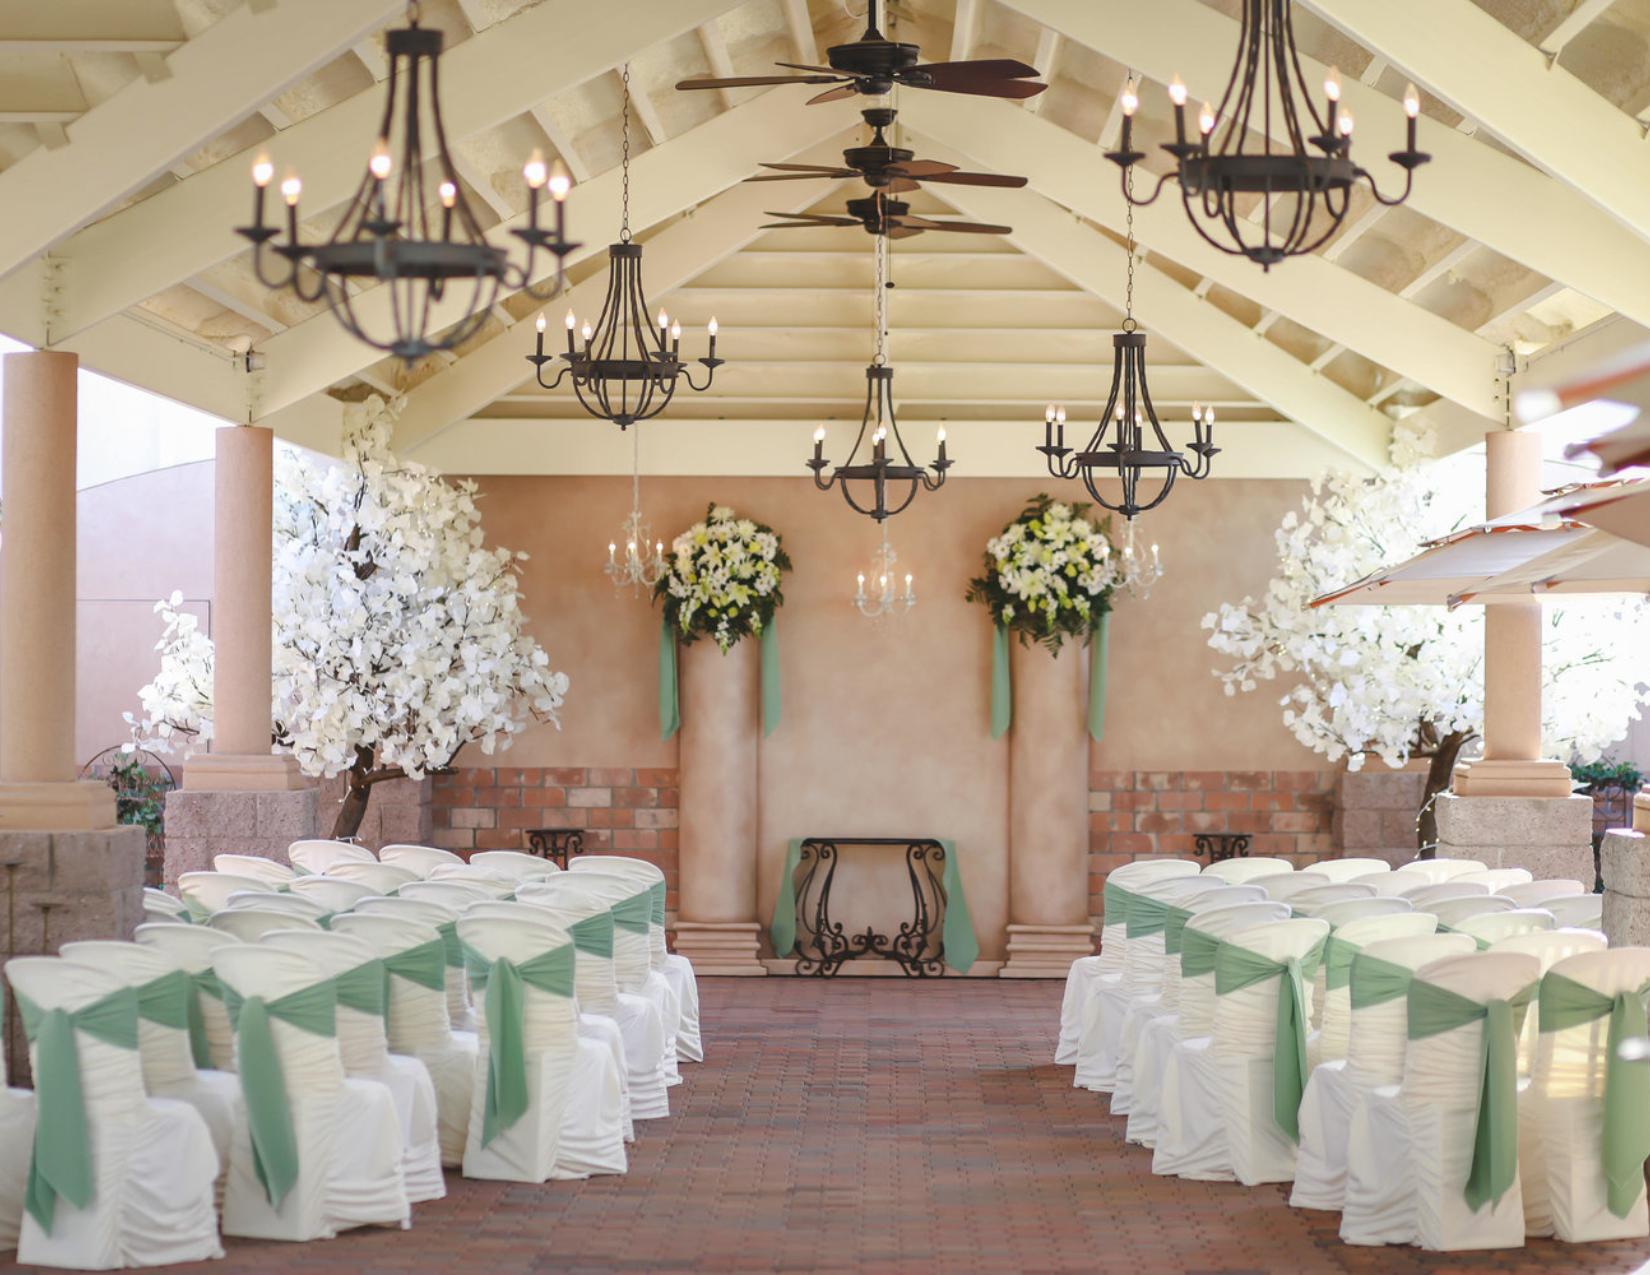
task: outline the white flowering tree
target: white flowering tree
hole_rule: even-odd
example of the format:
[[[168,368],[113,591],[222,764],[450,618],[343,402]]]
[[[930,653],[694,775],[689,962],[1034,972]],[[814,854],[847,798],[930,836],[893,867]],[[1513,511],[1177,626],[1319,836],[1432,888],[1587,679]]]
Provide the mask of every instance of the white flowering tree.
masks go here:
[[[528,555],[485,546],[472,482],[449,482],[423,466],[399,460],[390,451],[394,412],[376,397],[352,410],[342,464],[317,461],[283,450],[277,462],[275,500],[273,711],[275,745],[292,751],[304,773],[320,777],[347,776],[347,790],[331,835],[346,838],[358,830],[373,786],[390,779],[421,776],[450,766],[460,748],[471,743],[490,755],[533,721],[555,723],[569,683],[522,627],[517,563]],[[160,750],[211,738],[211,644],[175,595],[156,607],[166,621],[160,675],[140,691],[142,718],[129,717],[137,740]]]
[[[1482,730],[1483,606],[1327,606],[1311,609],[1309,601],[1404,559],[1426,543],[1479,515],[1427,460],[1429,438],[1401,428],[1395,437],[1392,467],[1371,480],[1333,471],[1317,478],[1299,513],[1287,513],[1276,533],[1278,572],[1262,596],[1226,604],[1202,619],[1212,648],[1232,658],[1229,667],[1215,670],[1229,695],[1257,690],[1262,682],[1294,681],[1279,701],[1284,723],[1302,744],[1356,771],[1370,754],[1396,768],[1417,757],[1431,760],[1417,837],[1422,848],[1437,841],[1432,799],[1449,786],[1458,755]],[[1639,716],[1643,699],[1640,672],[1624,654],[1643,650],[1650,618],[1644,606],[1586,599],[1548,606],[1544,646],[1544,746],[1549,755],[1584,762],[1596,759]]]

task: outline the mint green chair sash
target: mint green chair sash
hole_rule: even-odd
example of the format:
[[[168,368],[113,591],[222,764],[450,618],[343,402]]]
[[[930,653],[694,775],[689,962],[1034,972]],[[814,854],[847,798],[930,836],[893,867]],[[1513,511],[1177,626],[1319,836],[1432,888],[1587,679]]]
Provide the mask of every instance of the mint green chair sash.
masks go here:
[[[1340,938],[1331,932],[1326,941],[1324,960],[1325,964],[1325,991],[1346,987],[1351,983],[1353,962],[1360,949],[1359,945]]]
[[[275,1018],[313,1035],[330,1038],[336,1036],[336,994],[334,980],[324,980],[269,1002],[258,996],[244,997],[230,985],[223,984],[224,1000],[236,1032],[238,1075],[247,1112],[254,1171],[272,1208],[278,1209],[297,1180],[299,1164],[289,1096],[270,1021]]]
[[[1214,972],[1216,968],[1216,956],[1222,940],[1201,930],[1189,926],[1183,929],[1181,952],[1181,972],[1183,980],[1199,977]]]
[[[1164,932],[1168,908],[1166,901],[1141,894],[1133,894],[1129,900],[1126,922],[1126,937],[1130,940]]]
[[[1410,967],[1386,961],[1359,951],[1354,954],[1350,974],[1350,993],[1351,1007],[1354,1011],[1364,1009],[1407,996],[1415,971]]]
[[[382,958],[381,962],[384,972],[384,985],[387,994],[389,978],[394,975],[432,991],[445,991],[446,944],[439,938]]]
[[[614,923],[611,911],[606,911],[584,918],[568,927],[576,951],[607,959],[612,959],[614,942]]]
[[[187,1030],[190,1024],[189,1005],[194,996],[193,987],[188,975],[180,968],[135,988],[140,1019],[178,1030]]]
[[[652,891],[650,887],[612,906],[612,914],[615,926],[630,932],[645,935],[649,934],[653,911]]]
[[[1509,999],[1479,1003],[1415,977],[1408,990],[1408,1040],[1419,1040],[1482,1020],[1479,1083],[1472,1160],[1463,1198],[1475,1213],[1487,1202],[1498,1203],[1515,1181],[1518,1167],[1518,1127],[1516,1097],[1517,1039],[1523,1015],[1537,987],[1534,983]]]
[[[1135,897],[1133,892],[1113,883],[1108,876],[1103,888],[1103,926],[1107,928],[1125,924],[1128,917],[1130,901]]]
[[[387,972],[383,961],[375,958],[335,976],[334,983],[337,1005],[348,1009],[382,1018],[386,1015]]]
[[[198,972],[187,974],[189,989],[186,999],[186,1014],[192,1055],[196,1068],[209,1069],[214,1066],[200,996],[205,995],[221,1001],[225,998],[214,969],[208,968]]]
[[[135,1051],[138,1047],[138,998],[134,989],[124,988],[74,1012],[42,1008],[20,993],[15,995],[27,1038],[33,1044],[37,1111],[35,1136],[25,1193],[25,1208],[49,1235],[52,1228],[57,1198],[65,1198],[76,1209],[84,1209],[94,1196],[95,1178],[75,1034],[77,1030],[114,1046]]]
[[[443,941],[445,954],[445,962],[448,967],[461,969],[465,967],[465,959],[462,944],[457,934],[456,920],[443,922],[436,928]]]
[[[665,924],[666,914],[667,885],[664,880],[658,880],[651,885],[652,907],[651,924],[662,928]]]
[[[1226,942],[1220,944],[1215,960],[1216,995],[1223,996],[1277,977],[1279,981],[1277,1001],[1273,1064],[1273,1116],[1278,1126],[1294,1143],[1299,1141],[1298,1114],[1309,1070],[1306,1051],[1307,1017],[1303,982],[1313,976],[1323,956],[1324,941],[1320,940],[1305,955],[1278,960]]]
[[[1189,909],[1171,906],[1166,910],[1164,932],[1165,956],[1171,956],[1181,952],[1186,924],[1193,914]]]
[[[1441,923],[1436,928],[1436,933],[1447,934],[1460,934],[1464,932],[1454,927]],[[1473,938],[1478,950],[1482,951],[1490,949],[1490,942],[1478,936],[1468,936]]]
[[[199,924],[204,923],[210,919],[213,912],[191,895],[181,895],[180,897],[185,909],[185,913],[190,924]]]
[[[1602,1158],[1607,1181],[1608,1208],[1616,1217],[1625,1218],[1645,1186],[1642,1168],[1650,1152],[1650,1071],[1642,1064],[1621,1059],[1618,1049],[1623,1040],[1647,1036],[1646,997],[1650,984],[1611,997],[1551,971],[1542,980],[1539,996],[1539,1026],[1544,1033],[1590,1023],[1608,1014],[1609,1018],[1603,1099]]]
[[[529,1105],[524,1034],[525,987],[532,986],[553,995],[570,998],[574,995],[575,944],[569,943],[543,953],[517,965],[502,957],[491,961],[467,944],[463,949],[472,982],[484,996],[484,1011],[489,1039],[489,1070],[481,1144],[484,1148],[525,1114]]]

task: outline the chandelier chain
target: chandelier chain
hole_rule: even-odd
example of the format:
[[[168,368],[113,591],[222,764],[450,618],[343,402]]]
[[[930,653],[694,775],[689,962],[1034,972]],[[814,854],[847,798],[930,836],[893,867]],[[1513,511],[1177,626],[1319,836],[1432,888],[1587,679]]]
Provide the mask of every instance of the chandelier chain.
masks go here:
[[[880,366],[887,364],[887,299],[888,283],[887,240],[885,236],[874,236],[876,273],[875,309],[876,349],[873,362]]]
[[[629,242],[632,238],[629,222],[630,165],[630,109],[631,105],[630,86],[631,73],[630,64],[625,62],[622,74],[623,97],[621,167],[622,181],[620,242]]]
[[[1127,256],[1126,300],[1125,317],[1123,327],[1125,331],[1134,331],[1137,326],[1133,316],[1136,242],[1134,232],[1133,171],[1132,167],[1125,170],[1124,175],[1126,191],[1126,224]]]
[[[421,0],[408,0],[406,11],[407,18],[410,24],[416,25],[419,21],[421,16]]]

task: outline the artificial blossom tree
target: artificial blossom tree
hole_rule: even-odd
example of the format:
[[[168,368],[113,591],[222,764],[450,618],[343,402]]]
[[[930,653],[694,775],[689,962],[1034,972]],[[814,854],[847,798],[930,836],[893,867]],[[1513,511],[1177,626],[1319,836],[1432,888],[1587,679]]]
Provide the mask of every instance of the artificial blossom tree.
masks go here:
[[[490,755],[532,722],[555,723],[569,683],[523,628],[517,564],[528,555],[485,545],[472,481],[454,482],[390,452],[394,411],[374,397],[350,411],[342,464],[312,459],[288,449],[278,453],[274,510],[273,687],[274,744],[292,752],[304,773],[327,779],[344,773],[348,783],[331,836],[350,837],[359,829],[373,785],[402,777],[418,778],[449,766],[467,743]],[[211,739],[211,643],[175,594],[155,607],[166,621],[160,674],[140,691],[142,718],[127,714],[137,740],[160,750]]]
[[[1396,768],[1415,758],[1431,759],[1416,833],[1422,849],[1436,843],[1433,798],[1449,787],[1458,755],[1481,731],[1483,708],[1483,606],[1309,606],[1310,602],[1407,557],[1425,543],[1476,519],[1481,514],[1464,495],[1472,483],[1445,483],[1440,465],[1429,463],[1431,436],[1401,426],[1395,433],[1391,467],[1371,479],[1334,471],[1316,477],[1299,513],[1288,512],[1277,531],[1278,572],[1260,598],[1249,597],[1204,616],[1210,646],[1233,660],[1216,671],[1229,695],[1257,690],[1261,682],[1294,681],[1279,701],[1284,723],[1301,743],[1356,772],[1371,754]],[[1644,697],[1639,671],[1626,655],[1644,649],[1650,613],[1642,603],[1570,598],[1561,605],[1547,605],[1544,645],[1544,746],[1548,755],[1584,762],[1595,760],[1638,718]]]

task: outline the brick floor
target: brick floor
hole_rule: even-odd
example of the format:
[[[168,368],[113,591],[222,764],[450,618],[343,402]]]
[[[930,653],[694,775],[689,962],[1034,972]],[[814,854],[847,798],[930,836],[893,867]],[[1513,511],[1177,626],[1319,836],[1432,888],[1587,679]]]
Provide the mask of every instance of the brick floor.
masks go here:
[[[1523,1250],[1436,1256],[1403,1249],[1353,1249],[1339,1244],[1337,1215],[1288,1209],[1285,1188],[1196,1183],[1151,1177],[1148,1152],[1125,1145],[1101,1098],[1070,1088],[1070,1070],[1049,1065],[1061,989],[1051,982],[842,980],[774,979],[701,981],[709,1064],[683,1068],[688,1083],[672,1091],[673,1117],[640,1125],[629,1176],[536,1187],[449,1179],[449,1198],[416,1208],[412,1231],[351,1233],[333,1241],[291,1246],[230,1240],[228,1260],[199,1270],[221,1273],[534,1272],[874,1272],[895,1275],[1125,1271],[1130,1275],[1259,1275],[1264,1272],[1630,1272],[1650,1263],[1650,1240],[1574,1247],[1536,1240]]]

